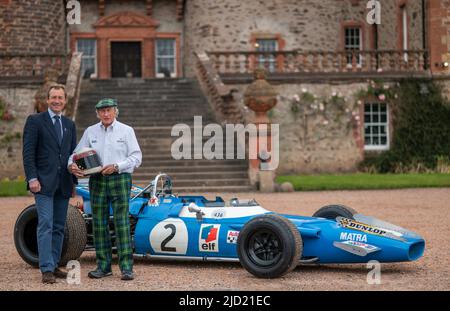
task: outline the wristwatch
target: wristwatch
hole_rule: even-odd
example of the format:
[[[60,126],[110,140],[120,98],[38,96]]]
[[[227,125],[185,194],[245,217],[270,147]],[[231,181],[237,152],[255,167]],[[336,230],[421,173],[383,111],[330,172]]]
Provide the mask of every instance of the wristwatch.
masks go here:
[[[114,164],[113,166],[116,172],[119,172],[119,168],[118,164]]]

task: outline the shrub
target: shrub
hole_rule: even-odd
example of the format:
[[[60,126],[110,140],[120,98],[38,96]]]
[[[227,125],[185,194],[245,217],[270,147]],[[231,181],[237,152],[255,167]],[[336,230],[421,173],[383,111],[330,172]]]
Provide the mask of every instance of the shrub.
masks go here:
[[[410,79],[400,81],[398,88],[399,97],[397,101],[390,103],[392,108],[392,119],[394,131],[390,150],[375,156],[369,156],[359,165],[363,171],[375,170],[381,173],[394,172],[423,172],[436,171],[438,164],[442,167],[446,157],[450,156],[450,105],[443,96],[441,87],[434,82],[429,80]]]

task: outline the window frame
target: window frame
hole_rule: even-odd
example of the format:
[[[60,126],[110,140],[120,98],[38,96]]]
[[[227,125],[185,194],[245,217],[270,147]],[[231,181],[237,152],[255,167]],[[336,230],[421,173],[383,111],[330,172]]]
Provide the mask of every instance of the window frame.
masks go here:
[[[277,33],[256,32],[251,34],[249,42],[251,46],[250,45],[250,50],[255,52],[257,51],[256,46],[257,40],[275,40],[277,43],[277,52],[281,52],[285,50],[286,43],[281,34]],[[284,57],[282,54],[275,57],[275,70],[272,72],[282,72],[284,69]],[[249,69],[254,70],[258,65],[258,58],[254,55],[249,56]]]
[[[83,60],[87,58],[92,59],[94,59],[94,71],[89,78],[93,77],[91,76],[97,77],[98,75],[97,53],[97,39],[95,38],[90,37],[82,38],[84,37],[79,37],[75,39],[75,51],[80,53],[78,44],[80,40],[90,41],[94,42],[94,46],[93,50],[94,54],[89,56],[87,56],[83,53],[81,61],[82,62],[81,65],[82,67]],[[80,69],[81,71],[81,66]]]
[[[275,53],[279,51],[278,42],[279,41],[275,38],[256,38],[255,43],[255,48],[257,52],[267,52],[272,53],[270,52],[275,52]],[[260,69],[262,63],[263,65],[264,63],[263,68],[266,68],[266,63],[268,63],[268,71],[271,72],[276,72],[277,68],[277,61],[276,56],[272,55],[273,56],[269,56],[266,60],[266,56],[260,55],[257,59],[257,64]],[[275,49],[272,51],[258,51],[259,45],[258,41],[259,42],[260,42],[263,41],[271,42],[275,43]]]
[[[164,74],[158,72],[158,60],[159,58],[168,59],[172,59],[172,57],[174,62],[173,64],[174,72],[171,72],[171,78],[176,78],[178,74],[178,67],[177,69],[178,63],[177,42],[177,38],[167,37],[157,37],[159,38],[155,38],[154,50],[155,56],[155,77],[158,78],[164,78]],[[160,41],[161,40],[171,40],[173,43],[173,49],[174,53],[173,56],[159,56],[158,53],[158,41]]]
[[[357,51],[362,52],[364,44],[363,45],[364,39],[363,28],[359,25],[345,25],[343,31],[343,49],[345,52],[350,51],[356,50]],[[359,45],[357,49],[354,47],[347,48],[347,30],[351,30],[351,29],[360,31],[359,32]],[[357,57],[357,59],[356,63],[357,67],[361,67],[362,65],[362,56],[360,53]],[[352,67],[353,65],[352,59],[350,58],[350,62],[348,58],[350,56],[351,57],[351,53],[350,55],[346,55],[346,58],[347,66]],[[356,36],[353,37],[356,38]]]
[[[390,149],[390,129],[391,123],[390,116],[389,103],[383,101],[375,100],[365,100],[363,108],[363,141],[364,151],[385,151]],[[366,144],[366,126],[377,126],[380,128],[385,125],[386,139],[386,144],[382,145],[381,144],[377,145],[370,144],[370,145]],[[381,122],[381,110],[379,110],[378,115],[379,119],[378,122],[366,122],[366,105],[373,105],[375,104],[382,105],[386,105],[386,122]],[[369,133],[370,138],[373,138],[376,134],[378,138],[382,138],[380,132],[377,134]],[[371,115],[373,114],[373,110],[371,107]]]

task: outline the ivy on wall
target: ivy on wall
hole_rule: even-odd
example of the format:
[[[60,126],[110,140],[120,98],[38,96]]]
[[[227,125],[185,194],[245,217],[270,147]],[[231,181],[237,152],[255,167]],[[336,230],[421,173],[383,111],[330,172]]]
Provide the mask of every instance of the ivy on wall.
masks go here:
[[[369,156],[360,164],[363,170],[371,169],[380,173],[418,171],[433,171],[449,162],[450,152],[450,103],[443,97],[441,86],[430,80],[406,79],[399,82],[394,88],[384,91],[385,96],[389,98],[389,103],[391,107],[393,127],[394,129],[391,144],[391,149],[380,154]],[[379,96],[380,88],[369,88],[366,95]]]
[[[14,118],[13,114],[12,114],[8,108],[6,103],[3,98],[0,97],[0,120],[5,121],[12,121]]]

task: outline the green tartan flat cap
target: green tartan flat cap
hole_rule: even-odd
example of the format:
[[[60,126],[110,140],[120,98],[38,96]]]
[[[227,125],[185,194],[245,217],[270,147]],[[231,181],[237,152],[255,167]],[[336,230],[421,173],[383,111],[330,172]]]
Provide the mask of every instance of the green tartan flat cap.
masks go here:
[[[105,99],[101,99],[96,105],[95,108],[98,109],[109,107],[116,107],[118,106],[117,101],[116,99],[107,98],[103,98]]]

